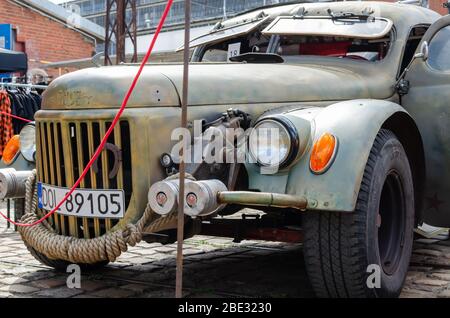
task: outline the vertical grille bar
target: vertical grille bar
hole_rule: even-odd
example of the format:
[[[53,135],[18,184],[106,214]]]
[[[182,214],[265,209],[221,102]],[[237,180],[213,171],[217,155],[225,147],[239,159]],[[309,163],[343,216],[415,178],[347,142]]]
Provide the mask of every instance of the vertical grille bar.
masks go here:
[[[101,156],[101,169],[102,173],[103,187],[104,189],[108,189],[110,188],[109,179],[108,172],[109,174],[109,167],[108,162],[107,151],[102,151]],[[102,137],[106,134],[106,129],[105,122],[102,121],[100,124],[100,136]],[[111,220],[107,218],[105,220],[104,218],[106,232],[107,230],[108,232],[111,228]]]
[[[91,157],[94,153],[95,149],[94,148],[93,127],[93,123],[89,122],[87,127],[88,129],[88,137],[89,157]],[[91,187],[94,189],[98,188],[97,187],[97,178],[95,173],[91,167],[90,171],[91,181]],[[94,218],[94,232],[96,237],[100,236],[100,223],[98,218]]]
[[[81,129],[80,122],[75,123],[76,139],[76,146],[78,154],[78,175],[75,176],[76,180],[80,175],[84,168],[83,161],[84,156],[83,153],[82,141],[83,142],[81,135]],[[89,231],[89,225],[88,220],[86,217],[82,217],[82,222],[84,238],[90,238]],[[85,188],[85,182],[84,177],[80,184],[80,188]]]
[[[50,169],[49,168],[50,183],[55,185],[56,179],[55,172],[56,174],[55,159],[54,146],[57,140],[53,138],[54,134],[53,133],[53,126],[54,124],[49,122],[46,127],[47,131],[47,136],[48,158]],[[52,216],[54,221],[55,229],[59,234],[59,229],[58,214],[54,213]]]
[[[65,156],[63,141],[62,140],[63,136],[61,123],[57,123],[56,126],[57,133],[58,137],[57,141],[59,152],[59,162],[61,165],[61,186],[65,187],[67,186],[66,169],[66,165],[64,160]],[[70,231],[69,230],[69,222],[66,216],[62,214],[59,215],[59,219],[61,222],[61,227],[62,233],[63,235],[67,235]]]
[[[45,183],[47,182],[47,174],[48,172],[46,167],[47,165],[47,156],[46,149],[45,149],[47,141],[46,139],[46,135],[45,122],[41,123],[40,137],[41,145],[42,145],[41,150],[41,157],[40,155],[41,161],[41,175],[40,180]]]
[[[37,123],[37,130],[38,134],[37,139],[37,143],[36,148],[37,146],[37,152],[36,156],[37,160],[37,169],[38,169],[37,173],[37,177],[39,181],[44,181],[44,169],[43,167],[44,163],[43,158],[44,152],[42,147],[40,146],[44,143],[41,141],[43,137],[44,139],[43,132],[43,123]]]
[[[123,188],[125,192],[125,203],[127,207],[130,202],[132,194],[133,175],[132,170],[131,148],[130,143],[131,138],[129,122],[123,120],[120,124],[120,132],[122,143],[122,160],[123,176],[122,180],[123,184]]]
[[[42,176],[41,178],[42,172],[42,166],[41,139],[42,134],[41,129],[41,124],[40,122],[36,122],[36,130],[37,134],[36,139],[36,148],[37,168],[37,176],[39,180],[42,180]]]
[[[50,179],[49,170],[51,170],[50,164],[48,158],[48,151],[49,137],[47,134],[47,127],[48,123],[44,121],[42,128],[41,132],[42,132],[41,136],[43,160],[43,182],[48,184],[49,182],[50,184]],[[53,220],[53,216],[50,216],[47,220],[49,221],[52,226],[54,224]]]
[[[114,143],[118,148],[122,150],[122,144],[120,128],[120,121],[118,126],[117,124],[114,129]],[[123,165],[122,162],[119,166],[119,169],[117,175],[117,189],[123,189]]]
[[[57,185],[60,186],[64,186],[63,181],[63,168],[62,163],[63,159],[61,154],[63,153],[61,148],[60,150],[60,143],[61,133],[60,124],[55,123],[53,127],[53,132],[54,136],[53,138],[55,149],[56,174]],[[66,234],[65,223],[65,219],[64,215],[60,215],[58,216],[60,223],[60,227],[61,231],[58,233]],[[57,214],[56,212],[55,215]]]
[[[36,155],[37,161],[37,176],[39,181],[43,181],[43,155],[41,137],[42,139],[42,123],[36,123],[37,127],[37,132],[38,132],[36,149],[37,151]]]
[[[66,178],[67,182],[66,187],[72,187],[74,183],[74,177],[72,168],[74,163],[73,162],[73,153],[71,145],[72,138],[75,137],[74,131],[68,123],[62,121],[61,127],[62,133],[61,137],[63,142],[63,147],[65,155],[64,160],[66,169]],[[77,218],[73,216],[68,217],[70,235],[75,237],[79,237],[78,234]]]

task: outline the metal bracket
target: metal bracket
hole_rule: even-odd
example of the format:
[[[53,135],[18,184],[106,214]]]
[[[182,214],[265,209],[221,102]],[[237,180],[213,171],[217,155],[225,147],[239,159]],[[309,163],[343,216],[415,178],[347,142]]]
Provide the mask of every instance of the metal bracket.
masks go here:
[[[398,83],[396,87],[398,93],[402,96],[408,94],[410,86],[410,82],[409,81],[405,79],[401,79]]]
[[[108,174],[109,179],[113,179],[117,174],[120,167],[120,165],[122,161],[122,151],[115,145],[110,143],[106,143],[103,150],[101,151],[107,150],[111,151],[114,155],[114,164]],[[93,172],[98,173],[99,172],[98,163],[100,156],[94,161],[94,162],[92,166]]]
[[[348,12],[336,13],[334,12],[330,9],[328,9],[327,12],[329,14],[331,18],[336,20],[343,19],[350,19],[369,20],[367,19],[371,18],[371,14],[369,11],[365,10],[360,14],[356,14],[352,12]]]
[[[258,222],[261,220],[261,216],[258,214],[245,214],[245,213],[241,215],[242,222],[237,223],[236,230],[233,240],[234,243],[240,243],[245,237],[244,233],[245,233],[248,227],[248,224],[250,220],[254,220],[254,221]]]
[[[300,7],[302,8],[299,8],[295,15],[292,17],[295,19],[303,19],[304,17],[308,12],[304,7]]]

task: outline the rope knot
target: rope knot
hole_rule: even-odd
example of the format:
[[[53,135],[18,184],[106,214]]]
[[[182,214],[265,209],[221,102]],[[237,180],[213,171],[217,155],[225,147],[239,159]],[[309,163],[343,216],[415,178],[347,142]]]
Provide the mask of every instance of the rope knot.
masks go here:
[[[151,210],[148,204],[141,218],[134,224],[128,223],[124,228],[109,232],[99,237],[87,239],[61,235],[57,234],[48,222],[43,222],[31,227],[19,227],[19,232],[25,244],[49,258],[55,260],[64,260],[73,263],[92,264],[104,261],[115,261],[122,253],[127,251],[128,245],[134,246],[142,240],[142,233],[144,228],[150,232],[157,232],[166,225],[176,220],[176,214],[172,214],[164,218],[159,217]],[[25,212],[21,220],[24,223],[34,223],[38,218],[36,176],[36,170],[32,170],[34,171],[26,182],[25,208]]]

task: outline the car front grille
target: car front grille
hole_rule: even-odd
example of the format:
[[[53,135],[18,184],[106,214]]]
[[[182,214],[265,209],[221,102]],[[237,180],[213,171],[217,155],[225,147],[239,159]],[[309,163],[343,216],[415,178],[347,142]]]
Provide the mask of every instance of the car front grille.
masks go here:
[[[49,120],[38,120],[36,124],[37,138],[37,160],[38,180],[44,183],[68,188],[72,187],[89,161],[112,122],[106,121],[65,120],[61,121]],[[115,163],[115,155],[110,151],[104,150],[96,162],[97,170],[92,167],[80,185],[80,188],[107,189],[123,189],[125,193],[125,203],[128,208],[132,194],[132,177],[130,135],[130,129],[128,121],[120,121],[116,126],[108,139],[108,143],[112,144],[121,150],[122,159],[118,164],[118,170],[110,176],[109,174]],[[107,219],[66,216],[56,213],[49,218],[50,224],[58,234],[82,238],[89,238],[101,236],[118,223],[119,219]],[[42,215],[48,211],[40,211]]]

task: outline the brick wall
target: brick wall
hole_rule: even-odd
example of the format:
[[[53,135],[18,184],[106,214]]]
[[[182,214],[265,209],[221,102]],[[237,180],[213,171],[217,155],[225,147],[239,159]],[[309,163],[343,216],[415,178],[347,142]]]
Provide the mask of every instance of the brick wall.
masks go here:
[[[29,70],[36,68],[41,68],[43,61],[53,62],[72,59],[91,57],[94,50],[94,44],[92,40],[73,30],[66,27],[62,24],[40,14],[39,13],[6,0],[0,0],[0,23],[7,24],[12,24],[16,34],[16,50],[26,52],[29,60]],[[58,70],[48,70],[49,75],[56,77],[60,74]],[[63,73],[70,71],[65,69]]]

